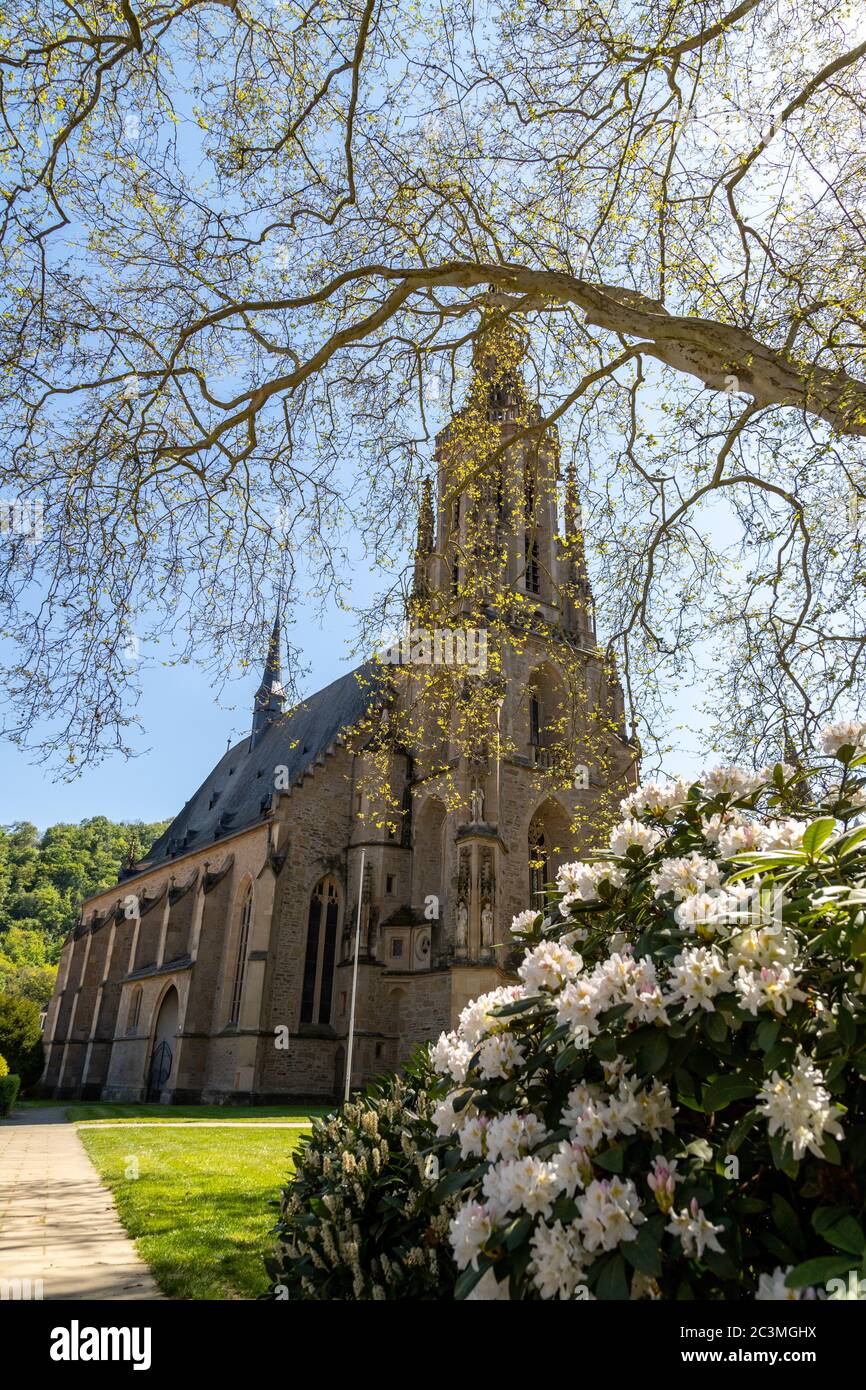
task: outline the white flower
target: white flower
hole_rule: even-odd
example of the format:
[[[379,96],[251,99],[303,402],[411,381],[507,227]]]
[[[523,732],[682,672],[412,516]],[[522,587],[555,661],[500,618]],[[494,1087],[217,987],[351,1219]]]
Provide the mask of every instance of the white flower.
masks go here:
[[[577,1199],[579,1218],[576,1223],[585,1248],[590,1251],[598,1249],[613,1250],[622,1242],[628,1242],[637,1238],[637,1227],[647,1219],[641,1211],[637,1192],[633,1182],[615,1177],[609,1180],[593,1181],[582,1196]]]
[[[608,1114],[605,1098],[599,1088],[579,1082],[570,1092],[562,1113],[562,1123],[570,1128],[572,1137],[577,1144],[586,1150],[593,1151],[607,1136],[607,1126]]]
[[[755,1301],[791,1301],[814,1300],[816,1296],[814,1288],[803,1288],[795,1289],[786,1287],[785,1280],[793,1265],[785,1268],[776,1267],[771,1274],[760,1274],[758,1288],[755,1297]]]
[[[544,941],[526,954],[518,970],[528,993],[533,994],[541,990],[557,991],[568,981],[575,978],[584,966],[581,956],[556,941]]]
[[[525,1059],[523,1049],[511,1034],[503,1033],[489,1038],[482,1044],[479,1051],[478,1066],[481,1077],[486,1080],[506,1078],[521,1066]]]
[[[743,926],[771,924],[776,930],[780,926],[784,900],[784,889],[777,886],[763,887],[759,875],[753,875],[750,881],[741,881],[727,885],[719,893],[716,907],[717,921],[719,925],[724,923]]]
[[[624,879],[624,873],[621,867],[611,861],[602,861],[587,863],[579,861],[562,866],[557,875],[556,885],[560,892],[564,892],[571,903],[578,900],[585,901],[595,901],[598,897],[599,883],[606,882],[615,888],[622,886]],[[559,907],[563,915],[568,915],[564,900]]]
[[[694,852],[687,856],[662,860],[659,866],[649,877],[655,889],[655,897],[659,898],[671,892],[677,900],[681,901],[692,895],[706,892],[710,888],[718,887],[720,880],[719,868],[717,862]]]
[[[603,1009],[626,1001],[633,982],[637,965],[628,948],[621,951],[614,951],[604,962],[600,962],[592,973],[592,979],[596,982]]]
[[[498,1221],[511,1212],[524,1211],[531,1215],[548,1215],[560,1191],[559,1176],[553,1164],[533,1156],[525,1156],[517,1159],[503,1161],[490,1168],[484,1177],[482,1187],[491,1215]]]
[[[824,754],[835,756],[843,747],[851,746],[861,751],[866,747],[866,723],[853,721],[842,721],[827,726],[819,733]]]
[[[747,970],[745,966],[740,966],[735,982],[735,988],[740,998],[741,1006],[756,1016],[759,1008],[768,1007],[781,1016],[787,1013],[795,1001],[805,999],[806,995],[797,988],[798,979],[789,966],[765,966],[755,972]]]
[[[466,1301],[510,1301],[509,1282],[508,1278],[497,1279],[495,1269],[491,1268],[486,1271],[466,1296]]]
[[[456,1264],[461,1270],[471,1266],[477,1270],[478,1256],[490,1237],[492,1229],[490,1215],[486,1207],[478,1203],[470,1202],[459,1209],[449,1226],[449,1236]]]
[[[598,1032],[598,1015],[605,1006],[605,1002],[593,977],[582,976],[567,983],[556,1000],[558,1025],[568,1024],[572,1030],[573,1038],[583,1045],[587,1034],[593,1035]]]
[[[693,1198],[688,1209],[684,1208],[679,1213],[673,1212],[666,1230],[679,1238],[686,1256],[701,1259],[706,1249],[723,1254],[723,1249],[717,1238],[723,1227],[713,1225],[699,1206],[696,1198]]]
[[[605,1122],[609,1137],[615,1137],[619,1135],[633,1135],[638,1130],[641,1120],[641,1109],[635,1091],[636,1082],[624,1082],[616,1093],[609,1097]]]
[[[622,991],[625,1000],[631,1004],[631,1008],[627,1016],[629,1020],[644,1023],[669,1023],[661,987],[657,979],[655,965],[650,957],[644,957],[635,963],[626,985]]]
[[[705,790],[710,796],[727,795],[738,799],[748,795],[764,784],[763,774],[756,774],[746,769],[733,765],[718,767],[703,773],[701,780]]]
[[[453,1032],[441,1034],[435,1045],[431,1049],[432,1064],[440,1074],[448,1075],[455,1081],[461,1083],[465,1080],[469,1064],[474,1050]]]
[[[714,814],[710,817],[702,817],[702,833],[705,840],[709,843],[715,845],[724,831],[738,827],[757,823],[749,821],[745,813],[733,807],[728,807],[723,812]]]
[[[486,1125],[486,1119],[476,1115],[467,1120],[465,1124],[461,1126],[459,1133],[461,1155],[463,1158],[474,1157],[481,1158],[484,1154],[484,1140]]]
[[[438,1137],[448,1137],[457,1129],[462,1117],[455,1112],[453,1106],[453,1096],[457,1094],[456,1091],[437,1104],[433,1112],[432,1118]]]
[[[508,1018],[498,1018],[493,1012],[496,1008],[515,1001],[523,996],[524,990],[518,985],[500,987],[478,997],[465,1006],[460,1015],[457,1033],[459,1038],[473,1050],[484,1037],[490,1034],[507,1030]]]
[[[560,1190],[570,1197],[577,1187],[584,1188],[592,1178],[592,1167],[587,1151],[579,1144],[567,1140],[561,1142],[551,1160],[552,1165]]]
[[[721,859],[729,859],[734,855],[751,851],[759,851],[766,847],[771,838],[768,828],[756,821],[744,821],[720,829],[717,839],[718,854]]]
[[[625,818],[639,817],[647,813],[668,818],[686,802],[691,783],[683,778],[663,785],[652,781],[644,784],[620,802],[620,811]]]
[[[640,1109],[639,1127],[650,1134],[652,1138],[658,1140],[663,1130],[674,1130],[675,1111],[671,1102],[668,1088],[662,1082],[654,1081],[651,1087],[638,1093],[637,1098]]]
[[[522,1115],[517,1111],[508,1111],[501,1115],[490,1119],[486,1129],[486,1157],[492,1161],[516,1158],[543,1139],[546,1133],[545,1127],[533,1113]]]
[[[542,1298],[566,1300],[571,1297],[577,1285],[585,1280],[585,1272],[581,1263],[584,1253],[580,1244],[579,1235],[573,1226],[565,1227],[558,1220],[551,1225],[540,1222],[533,1233],[530,1244],[533,1259],[528,1268],[534,1283]]]
[[[788,818],[781,821],[775,820],[769,821],[765,827],[764,843],[762,848],[787,850],[800,848],[804,834],[810,822],[800,821],[794,818]]]
[[[680,927],[693,933],[698,925],[713,931],[726,920],[726,911],[729,900],[727,895],[719,891],[711,893],[696,893],[682,900],[674,910],[674,917]]]
[[[624,856],[630,848],[637,848],[645,855],[650,854],[654,848],[664,840],[665,836],[663,830],[634,818],[627,818],[613,828],[609,841],[609,848],[615,855]]]
[[[689,1013],[700,1007],[709,1012],[715,1012],[713,997],[730,988],[731,974],[719,952],[712,948],[696,947],[687,950],[675,957],[668,984],[674,988],[665,996],[668,1003],[682,1002],[685,1012]]]
[[[729,964],[735,969],[742,966],[752,970],[785,965],[793,965],[797,957],[798,945],[795,935],[789,929],[779,926],[768,926],[760,928],[752,928],[735,935],[729,943]]]
[[[759,1091],[758,1103],[767,1119],[770,1136],[782,1131],[790,1143],[794,1158],[798,1160],[808,1151],[820,1158],[824,1157],[821,1145],[825,1131],[840,1140],[845,1136],[836,1118],[842,1111],[831,1104],[831,1096],[824,1084],[823,1075],[806,1055],[800,1050],[789,1080],[784,1080],[776,1070]]]
[[[524,935],[531,931],[540,914],[532,909],[527,909],[516,915],[512,920],[511,929],[512,934],[517,935]]]

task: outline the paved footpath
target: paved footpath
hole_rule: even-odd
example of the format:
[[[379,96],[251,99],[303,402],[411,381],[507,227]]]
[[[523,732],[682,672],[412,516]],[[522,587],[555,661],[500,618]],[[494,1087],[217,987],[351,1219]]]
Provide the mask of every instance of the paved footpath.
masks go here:
[[[15,1281],[41,1281],[45,1300],[142,1300],[162,1298],[160,1291],[119,1220],[111,1193],[101,1182],[62,1106],[24,1110],[0,1123],[0,1296],[15,1297]]]

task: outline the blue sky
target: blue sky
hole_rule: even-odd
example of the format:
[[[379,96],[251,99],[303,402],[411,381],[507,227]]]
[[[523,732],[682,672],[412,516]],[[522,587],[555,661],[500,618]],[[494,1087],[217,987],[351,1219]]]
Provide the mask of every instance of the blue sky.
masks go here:
[[[49,825],[103,814],[113,820],[160,820],[178,812],[223,753],[230,735],[234,743],[250,729],[254,693],[261,675],[248,673],[217,695],[207,674],[192,665],[164,666],[145,649],[142,653],[141,683],[142,695],[137,712],[147,733],[131,740],[139,755],[128,760],[118,755],[85,772],[73,782],[53,781],[51,770],[32,764],[26,755],[4,740],[0,740],[0,824],[31,820],[42,831]],[[359,663],[350,653],[352,615],[333,607],[322,621],[311,612],[295,611],[290,640],[300,647],[310,674],[300,687],[303,695],[319,689]],[[373,590],[373,576],[364,576]]]

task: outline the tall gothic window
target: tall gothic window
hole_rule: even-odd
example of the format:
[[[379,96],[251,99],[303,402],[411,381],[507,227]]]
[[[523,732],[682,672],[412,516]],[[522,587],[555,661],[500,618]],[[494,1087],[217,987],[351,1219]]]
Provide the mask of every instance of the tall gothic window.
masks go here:
[[[248,886],[241,911],[237,951],[230,1008],[229,1022],[235,1024],[239,1022],[247,959],[253,896],[251,886]]]
[[[530,536],[526,534],[525,541],[525,585],[527,592],[538,594],[540,590],[539,541],[531,541]]]
[[[541,739],[541,719],[539,698],[537,692],[532,692],[530,700],[530,742],[534,748],[540,747]]]
[[[543,826],[534,819],[529,828],[529,852],[530,904],[533,909],[540,910],[544,903],[543,894],[544,888],[549,879],[548,865],[549,851]]]
[[[300,1023],[330,1024],[339,902],[336,883],[330,878],[324,878],[314,888],[310,903],[301,999]]]

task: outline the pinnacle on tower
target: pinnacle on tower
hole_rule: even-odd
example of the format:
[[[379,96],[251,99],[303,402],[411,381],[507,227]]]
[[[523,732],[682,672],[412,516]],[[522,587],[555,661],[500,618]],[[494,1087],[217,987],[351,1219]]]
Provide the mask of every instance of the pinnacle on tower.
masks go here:
[[[284,692],[281,680],[281,666],[280,651],[281,641],[280,618],[280,602],[279,597],[272,631],[269,642],[262,680],[255,697],[250,749],[254,747],[266,730],[283,711]]]
[[[422,486],[422,494],[419,508],[413,586],[413,597],[422,598],[426,595],[428,583],[427,561],[433,549],[435,520],[431,478],[424,478]]]
[[[585,551],[581,506],[573,462],[569,462],[567,469],[564,512],[564,537],[566,546],[574,568],[574,579],[581,586],[589,587],[588,574]]]

